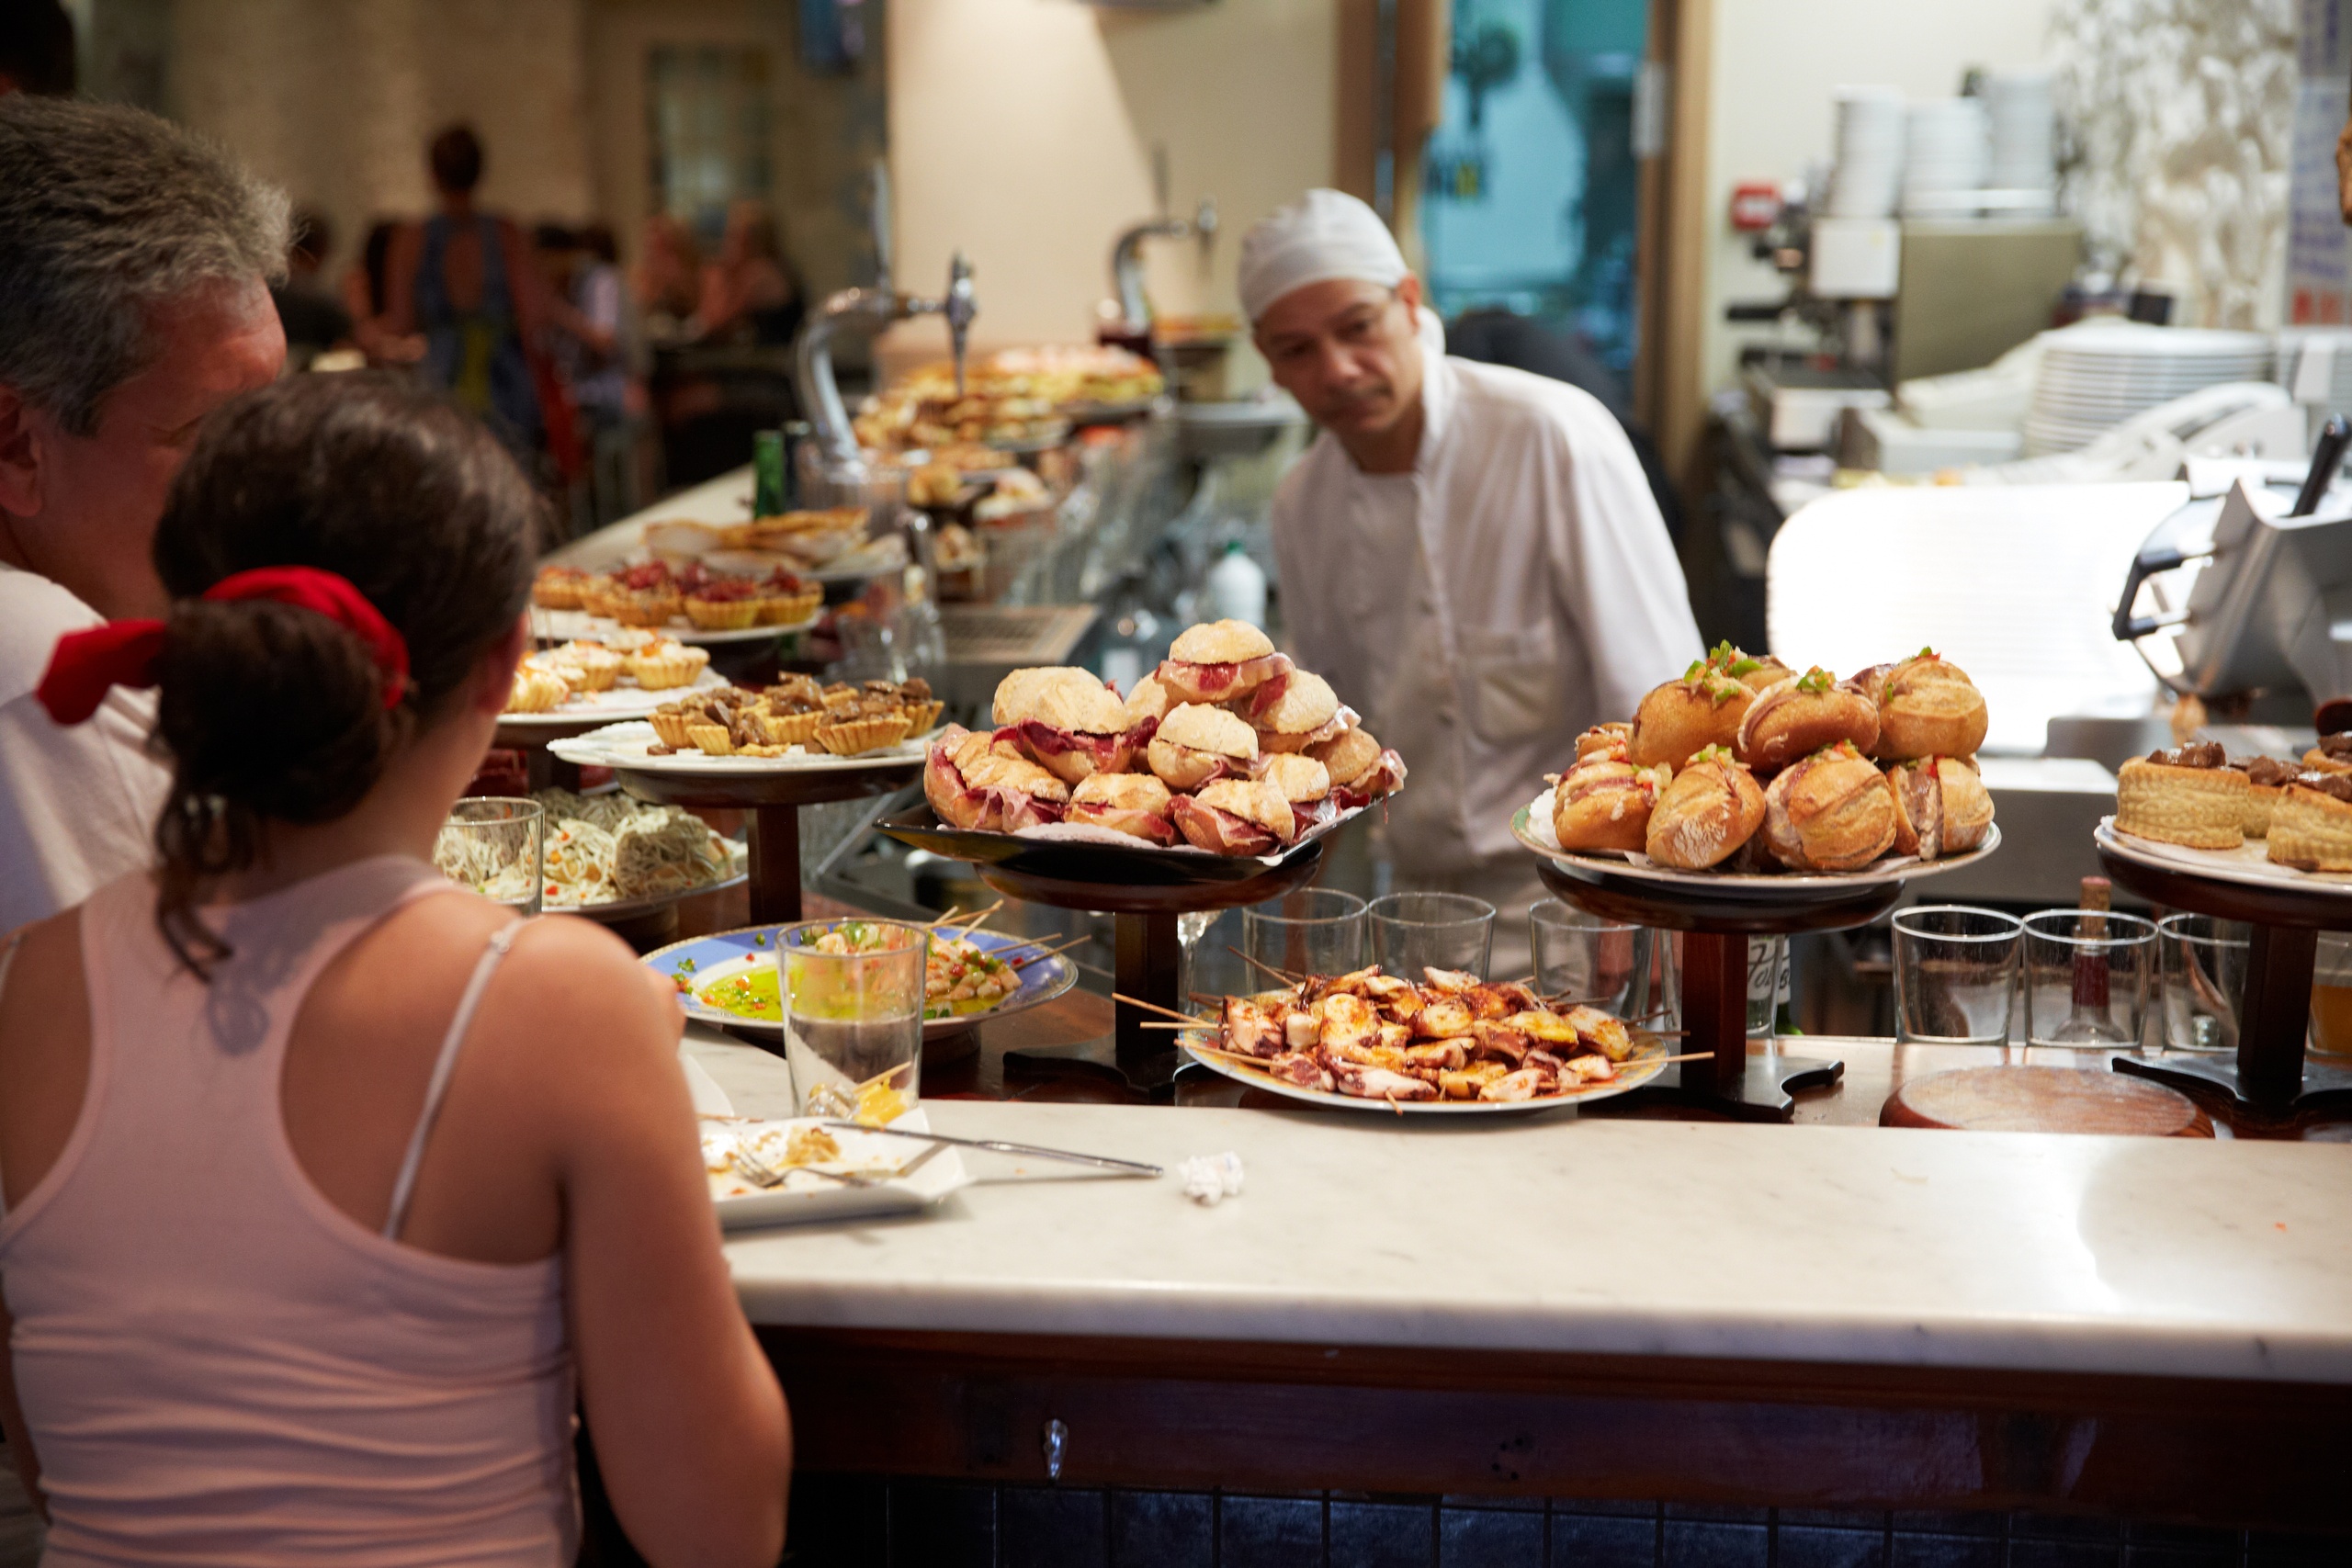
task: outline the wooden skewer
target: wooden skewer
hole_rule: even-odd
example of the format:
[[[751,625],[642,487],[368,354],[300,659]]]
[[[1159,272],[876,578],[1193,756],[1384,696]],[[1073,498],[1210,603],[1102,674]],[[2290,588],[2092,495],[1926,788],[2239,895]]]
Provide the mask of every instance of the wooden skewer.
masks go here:
[[[959,906],[951,906],[950,909],[928,923],[927,929],[934,929],[959,917],[962,912]]]
[[[1170,1018],[1190,1025],[1199,1024],[1199,1021],[1179,1011],[1155,1003],[1126,996],[1114,990],[1111,994],[1114,1001],[1121,1002]]]
[[[1004,900],[1001,897],[997,902],[971,915],[965,924],[964,935],[968,938],[971,931],[976,929],[981,921],[1003,907]]]
[[[1057,947],[1049,947],[1010,962],[1010,966],[1017,970],[1080,946],[1092,940],[1091,936],[1082,935],[1064,942]]]
[[[1254,958],[1230,944],[1226,944],[1227,950],[1247,964],[1276,978],[1287,986],[1295,987],[1300,983],[1301,977]]]
[[[1214,1020],[1199,1020],[1192,1022],[1181,1024],[1168,1021],[1149,1021],[1139,1023],[1138,1028],[1150,1030],[1193,1031],[1215,1033],[1220,1026]]]
[[[1041,946],[1061,939],[1065,933],[1054,932],[1039,937],[1006,944],[994,950],[998,955],[1026,946]]]

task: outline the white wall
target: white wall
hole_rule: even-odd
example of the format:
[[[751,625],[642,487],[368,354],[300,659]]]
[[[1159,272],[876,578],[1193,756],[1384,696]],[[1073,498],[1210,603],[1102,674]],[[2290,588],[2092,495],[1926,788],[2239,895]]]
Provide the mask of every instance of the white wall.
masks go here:
[[[1334,171],[1336,13],[1330,0],[1225,0],[1195,9],[1154,15],[1104,13],[1067,0],[894,0],[888,18],[889,130],[899,283],[909,289],[934,291],[957,247],[972,258],[981,313],[974,333],[981,345],[1091,341],[1096,303],[1111,293],[1108,254],[1118,231],[1152,211],[1151,148],[1168,147],[1173,210],[1188,214],[1203,194],[1216,197],[1223,225],[1204,270],[1195,245],[1164,242],[1147,247],[1148,291],[1160,312],[1235,311],[1234,263],[1246,227],[1310,186],[1330,183]],[[899,334],[931,342],[927,322]]]
[[[2052,0],[1715,0],[1708,167],[1710,243],[1708,258],[1702,383],[1717,387],[1732,376],[1738,344],[1767,330],[1724,323],[1722,310],[1730,301],[1778,299],[1786,289],[1773,269],[1749,257],[1747,238],[1730,231],[1729,193],[1741,180],[1792,177],[1830,153],[1833,89],[1848,84],[1892,84],[1914,97],[1951,96],[1969,65],[2004,68],[2041,62],[2049,51]]]

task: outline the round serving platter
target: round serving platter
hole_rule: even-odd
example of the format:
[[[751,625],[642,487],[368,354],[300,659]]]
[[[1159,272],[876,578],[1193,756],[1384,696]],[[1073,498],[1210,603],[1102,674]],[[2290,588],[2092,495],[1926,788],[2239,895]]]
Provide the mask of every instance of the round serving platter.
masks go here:
[[[549,744],[548,750],[560,759],[582,766],[601,766],[635,773],[699,777],[755,777],[787,773],[843,773],[884,767],[901,769],[922,761],[926,737],[913,737],[887,748],[845,757],[816,751],[781,757],[711,756],[696,751],[650,756],[648,749],[659,740],[650,724],[642,720],[611,725]]]
[[[695,994],[704,987],[751,970],[775,965],[777,925],[746,927],[679,942],[646,953],[640,962],[666,978],[685,981],[691,988],[681,991],[681,1002],[691,1020],[781,1043],[784,1022],[751,1019],[703,1003]],[[1077,978],[1076,965],[1057,953],[1019,970],[1020,986],[991,1009],[924,1021],[923,1039],[937,1039],[1046,1003],[1072,989]],[[988,953],[1037,951],[1038,942],[983,930],[970,933],[973,943]]]
[[[707,667],[689,686],[649,690],[631,684],[575,695],[554,708],[541,712],[502,714],[499,728],[524,731],[571,728],[574,731],[584,722],[608,725],[650,715],[667,702],[682,699],[696,691],[721,688],[729,682]]]
[[[2207,851],[2163,843],[2117,830],[2112,816],[2103,817],[2093,836],[2098,846],[2122,859],[2162,872],[2188,874],[2252,887],[2333,897],[2352,902],[2352,873],[2305,872],[2268,861],[2265,840],[2250,840],[2235,850]]]
[[[1498,1102],[1461,1100],[1398,1101],[1369,1099],[1314,1089],[1288,1082],[1223,1053],[1206,1053],[1183,1043],[1185,1054],[1194,1062],[1234,1081],[1299,1102],[1385,1115],[1425,1116],[1469,1116],[1525,1115],[1612,1098],[1642,1087],[1658,1076],[1670,1051],[1663,1038],[1634,1030],[1634,1053],[1618,1065],[1615,1079],[1589,1084],[1577,1091],[1521,1101]]]
[[[744,885],[748,880],[748,870],[738,845],[731,871],[723,878],[668,892],[589,904],[560,904],[544,900],[542,913],[573,915],[602,922],[617,921],[652,913],[692,897],[731,889]]]
[[[1859,872],[1838,874],[1784,872],[1759,874],[1679,870],[1607,854],[1565,852],[1559,847],[1551,824],[1551,791],[1547,791],[1513,815],[1512,832],[1525,847],[1573,874],[1644,884],[1662,889],[1686,889],[1722,899],[1767,901],[1872,888],[1942,874],[1973,864],[1996,852],[2002,841],[1999,824],[1991,826],[1982,845],[1965,853],[1924,862],[1910,856],[1889,856]]]
[[[794,623],[729,629],[708,629],[688,626],[668,625],[658,627],[627,627],[612,618],[591,615],[583,610],[532,610],[532,635],[540,641],[558,643],[578,640],[600,641],[623,631],[642,630],[686,646],[717,646],[754,643],[808,630],[818,623],[817,615]],[[798,575],[819,581],[828,581],[815,571],[799,571]]]
[[[1261,856],[1218,856],[1188,845],[1159,847],[1103,829],[1064,835],[1052,824],[1044,834],[958,829],[939,822],[928,804],[878,820],[876,829],[895,840],[953,860],[967,861],[1016,874],[1066,882],[1160,886],[1204,886],[1254,879],[1290,863],[1367,807],[1343,812],[1288,845]]]

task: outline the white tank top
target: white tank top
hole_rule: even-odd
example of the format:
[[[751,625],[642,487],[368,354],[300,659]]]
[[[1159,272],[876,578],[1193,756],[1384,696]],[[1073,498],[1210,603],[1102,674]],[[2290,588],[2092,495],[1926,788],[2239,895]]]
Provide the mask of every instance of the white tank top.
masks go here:
[[[485,954],[453,1021],[382,1234],[334,1208],[303,1174],[283,1129],[279,1087],[288,1030],[314,978],[352,940],[412,898],[454,891],[431,867],[399,856],[360,862],[208,917],[234,949],[207,986],[180,966],[155,927],[153,886],[144,874],[107,885],[83,905],[80,928],[91,1022],[89,1074],[79,1118],[56,1165],[0,1224],[0,1276],[13,1319],[12,1365],[52,1516],[44,1565],[144,1564],[545,1565],[571,1563],[578,1532],[571,1450],[575,1399],[559,1257],[519,1266],[492,1265],[430,1254],[396,1242],[417,1161],[470,1015],[513,927]]]

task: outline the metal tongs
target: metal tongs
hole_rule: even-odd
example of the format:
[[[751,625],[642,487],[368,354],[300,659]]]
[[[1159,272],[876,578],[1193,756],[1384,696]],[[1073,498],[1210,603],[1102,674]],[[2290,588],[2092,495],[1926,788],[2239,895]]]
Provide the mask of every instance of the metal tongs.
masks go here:
[[[913,1130],[829,1120],[822,1126],[922,1140],[939,1145],[948,1145],[1079,1164],[1135,1176],[1157,1178],[1165,1174],[1161,1167],[1081,1153],[998,1140],[965,1139]]]

